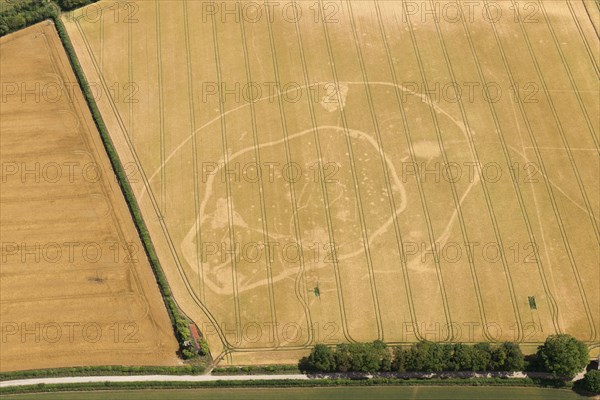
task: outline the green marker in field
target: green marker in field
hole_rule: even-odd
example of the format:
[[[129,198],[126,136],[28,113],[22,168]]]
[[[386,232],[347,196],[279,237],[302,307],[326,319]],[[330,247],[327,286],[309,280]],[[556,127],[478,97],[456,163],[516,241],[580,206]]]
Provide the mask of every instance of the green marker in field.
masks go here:
[[[537,304],[536,306],[535,296],[528,296],[528,300],[530,308],[530,309],[535,310],[537,310]]]

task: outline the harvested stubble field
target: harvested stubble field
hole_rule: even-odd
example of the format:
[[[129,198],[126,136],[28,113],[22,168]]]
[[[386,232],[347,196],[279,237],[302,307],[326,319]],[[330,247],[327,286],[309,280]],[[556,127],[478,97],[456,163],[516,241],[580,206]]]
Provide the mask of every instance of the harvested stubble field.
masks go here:
[[[88,79],[96,83],[98,104],[123,161],[137,166],[130,178],[177,301],[207,336],[214,356],[232,364],[292,362],[312,344],[381,339],[389,343],[407,343],[422,339],[463,342],[517,340],[530,352],[550,334],[566,331],[594,346],[598,344],[600,297],[599,276],[598,39],[590,19],[598,16],[598,9],[580,1],[485,1],[462,3],[439,1],[293,1],[277,2],[141,1],[119,2],[108,0],[63,17]]]
[[[0,271],[0,316],[1,322],[0,371],[6,371],[87,365],[175,365],[179,363],[176,353],[178,346],[157,285],[99,135],[53,24],[45,22],[4,37],[0,40],[2,97],[0,105],[0,153],[2,168],[0,199],[0,230],[2,246],[2,259]]]

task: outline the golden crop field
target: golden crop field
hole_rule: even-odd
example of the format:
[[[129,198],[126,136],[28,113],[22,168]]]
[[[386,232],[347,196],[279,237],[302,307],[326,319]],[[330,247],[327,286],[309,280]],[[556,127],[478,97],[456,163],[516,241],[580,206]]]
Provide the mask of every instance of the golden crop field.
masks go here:
[[[53,24],[47,21],[0,38],[2,96],[0,104],[0,155],[2,168],[0,198],[1,265],[0,270],[0,371],[99,365],[178,365],[177,343],[155,279],[95,125]]]
[[[590,19],[599,17],[594,3],[578,1],[477,1],[473,2],[365,0],[341,1],[122,1],[106,0],[63,17],[108,128],[124,163],[133,167],[130,178],[176,300],[206,335],[214,358],[233,364],[294,362],[315,343],[380,340],[393,344],[424,340],[468,342],[509,340],[521,342],[529,353],[550,334],[568,332],[597,348],[600,323],[599,146],[598,36]]]

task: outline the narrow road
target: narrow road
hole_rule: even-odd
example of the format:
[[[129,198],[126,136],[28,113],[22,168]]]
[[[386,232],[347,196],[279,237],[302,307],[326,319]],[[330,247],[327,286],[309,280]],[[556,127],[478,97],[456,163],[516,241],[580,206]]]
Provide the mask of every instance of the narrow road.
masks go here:
[[[282,374],[280,375],[229,375],[225,376],[211,375],[143,375],[121,376],[93,376],[71,377],[41,378],[25,379],[2,381],[0,383],[0,388],[17,386],[21,386],[43,384],[62,384],[79,383],[102,382],[147,382],[151,381],[170,382],[190,382],[213,381],[225,380],[232,381],[265,380],[305,380],[312,379],[308,376],[303,374]]]
[[[452,372],[430,373],[415,372],[399,374],[392,372],[381,372],[373,374],[350,373],[331,373],[315,375],[297,374],[242,375],[152,375],[96,376],[37,378],[0,381],[0,388],[44,384],[61,384],[107,382],[192,382],[227,381],[274,380],[304,380],[337,379],[343,378],[348,379],[381,377],[394,378],[410,378],[417,379],[440,378],[485,378],[498,377],[518,379],[526,377],[552,379],[552,374],[541,372],[479,372]],[[572,381],[583,378],[584,372],[577,375]]]

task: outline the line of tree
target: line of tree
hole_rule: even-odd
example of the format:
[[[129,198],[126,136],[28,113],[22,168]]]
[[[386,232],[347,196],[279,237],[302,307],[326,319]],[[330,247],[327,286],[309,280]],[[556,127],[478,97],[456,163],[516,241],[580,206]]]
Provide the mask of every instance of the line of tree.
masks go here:
[[[571,378],[584,369],[589,360],[587,346],[570,335],[561,334],[548,337],[545,343],[539,347],[537,354],[527,363],[518,343],[507,342],[494,344],[480,343],[473,345],[458,343],[438,343],[427,341],[421,341],[409,347],[389,347],[383,342],[340,344],[333,347],[322,344],[315,345],[310,354],[299,361],[299,368],[306,372],[382,372],[386,371],[405,372],[477,371],[521,371],[526,369],[526,363],[538,370],[550,372],[557,377]]]
[[[0,36],[16,31],[47,19],[57,17],[61,11],[69,11],[92,3],[99,0],[6,0],[0,4]]]
[[[195,348],[189,326],[191,322],[180,310],[175,302],[157,257],[149,235],[120,161],[107,132],[73,48],[60,17],[61,11],[68,11],[98,1],[98,0],[8,0],[0,4],[0,36],[4,35],[48,19],[52,19],[72,65],[101,136],[133,217],[151,264],[172,322],[176,337],[180,346],[180,354],[182,358],[189,359],[209,355],[208,343],[202,337],[198,342],[199,349]]]
[[[57,32],[70,61],[100,135],[134,221],[152,268],[174,329],[175,335],[179,344],[181,357],[186,360],[195,358],[199,356],[206,356],[210,354],[208,344],[202,337],[198,343],[199,349],[195,349],[189,326],[191,322],[179,308],[174,299],[148,231],[124,169],[107,130],[82,69],[77,58],[76,54],[65,27],[58,15],[53,18]]]
[[[323,344],[317,344],[308,356],[300,360],[299,367],[302,371],[313,372],[383,372],[387,371],[404,372],[476,371],[517,371],[523,369],[525,360],[518,344],[509,342],[493,345],[486,343],[481,343],[474,345],[468,345],[460,343],[438,343],[427,341],[421,341],[409,347],[389,347],[381,341],[375,341],[370,343],[339,344],[333,348]]]

